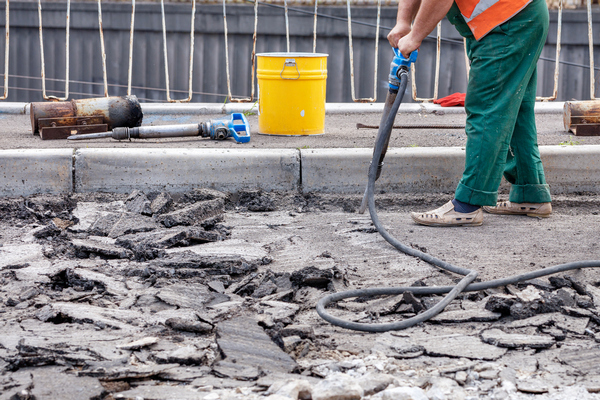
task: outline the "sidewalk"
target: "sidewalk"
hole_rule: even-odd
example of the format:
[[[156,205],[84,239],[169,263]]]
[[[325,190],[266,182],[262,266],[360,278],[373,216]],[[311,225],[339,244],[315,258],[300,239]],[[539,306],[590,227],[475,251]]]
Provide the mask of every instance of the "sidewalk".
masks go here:
[[[44,141],[32,135],[27,103],[1,103],[0,108],[0,196],[23,196],[36,193],[107,192],[127,193],[133,190],[182,192],[194,187],[208,187],[228,191],[247,189],[335,193],[362,193],[377,129],[358,129],[356,124],[378,125],[383,104],[328,104],[324,135],[285,137],[252,133],[251,143],[240,145],[231,140],[217,141],[200,138],[180,138],[153,140],[117,141],[109,139],[72,142],[64,140]],[[464,164],[465,130],[453,126],[464,124],[464,108],[444,108],[429,104],[404,104],[395,122],[402,127],[393,131],[384,171],[378,184],[388,192],[411,193],[450,192],[454,190]],[[600,137],[574,137],[564,132],[562,121],[563,103],[539,103],[536,107],[540,143],[547,179],[554,194],[600,193]],[[231,112],[254,112],[253,104],[142,104],[145,125],[201,122]],[[258,118],[254,113],[248,117],[253,131],[257,130]]]

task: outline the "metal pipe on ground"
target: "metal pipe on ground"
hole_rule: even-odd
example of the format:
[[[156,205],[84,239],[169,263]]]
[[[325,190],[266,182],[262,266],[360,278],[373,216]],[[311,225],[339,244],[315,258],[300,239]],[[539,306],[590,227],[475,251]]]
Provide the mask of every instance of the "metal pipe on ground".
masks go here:
[[[94,132],[110,130],[116,127],[136,127],[142,125],[143,114],[141,106],[136,96],[124,96],[122,97],[108,97],[57,102],[41,102],[31,103],[30,115],[33,134],[41,134],[41,130],[50,129],[73,128],[77,128],[93,125],[105,125]],[[88,128],[86,132],[91,132]],[[68,132],[67,136],[72,134]]]

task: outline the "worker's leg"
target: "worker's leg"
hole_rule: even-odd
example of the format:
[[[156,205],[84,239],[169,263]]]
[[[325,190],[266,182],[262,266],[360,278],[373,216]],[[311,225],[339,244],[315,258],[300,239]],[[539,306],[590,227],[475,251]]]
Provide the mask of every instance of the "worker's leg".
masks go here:
[[[469,58],[472,62],[465,106],[467,113],[467,138],[465,169],[455,195],[456,199],[465,203],[477,205],[496,205],[497,192],[505,167],[514,130],[518,123],[519,129],[529,129],[535,126],[535,120],[522,121],[518,118],[525,95],[531,93],[530,83],[536,69],[536,65],[547,35],[548,15],[545,0],[534,0],[530,5],[506,23],[496,28],[478,42],[471,38],[467,38]],[[532,147],[538,148],[534,141],[533,146],[522,146],[524,152],[532,151]],[[523,119],[534,117],[532,113],[522,115]]]
[[[507,156],[504,176],[511,185],[509,201],[513,203],[542,203],[551,201],[549,188],[546,183],[542,164],[537,143],[537,134],[534,111],[537,79],[537,74],[535,71],[531,78],[518,114],[514,131]]]
[[[410,213],[413,220],[420,224],[442,226],[473,226],[480,225],[482,220],[481,208],[473,210],[467,207],[486,205],[496,205],[497,192],[505,167],[510,145],[523,100],[535,71],[537,62],[546,38],[548,26],[548,11],[544,0],[534,0],[527,7],[509,21],[496,28],[479,41],[467,34],[467,49],[471,66],[465,106],[467,114],[466,132],[467,136],[465,170],[455,193],[455,200],[435,210],[423,213]],[[460,21],[453,20],[458,29],[462,27]]]

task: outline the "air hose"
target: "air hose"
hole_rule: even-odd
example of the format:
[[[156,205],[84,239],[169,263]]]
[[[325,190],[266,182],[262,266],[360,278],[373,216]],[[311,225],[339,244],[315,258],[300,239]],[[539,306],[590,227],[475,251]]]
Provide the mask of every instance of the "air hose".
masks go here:
[[[380,221],[375,208],[374,193],[375,182],[380,174],[388,144],[393,124],[407,86],[410,64],[416,60],[416,51],[407,60],[394,48],[396,55],[391,65],[390,79],[388,95],[386,103],[392,98],[391,107],[386,104],[378,132],[372,159],[369,169],[367,186],[364,197],[370,213],[373,224],[384,239],[398,250],[410,256],[416,257],[441,269],[464,276],[456,286],[420,287],[387,287],[353,290],[335,293],[326,296],[319,300],[316,307],[318,315],[325,320],[334,325],[353,330],[371,332],[382,332],[405,329],[428,320],[443,311],[445,307],[461,293],[483,290],[498,287],[575,269],[600,267],[600,260],[581,261],[562,264],[531,272],[510,277],[483,282],[473,283],[477,276],[476,271],[456,266],[403,244],[386,231]],[[361,323],[343,320],[328,313],[325,307],[344,299],[359,297],[370,297],[401,294],[406,292],[410,292],[416,295],[432,295],[447,294],[441,301],[426,311],[408,319],[389,323]]]

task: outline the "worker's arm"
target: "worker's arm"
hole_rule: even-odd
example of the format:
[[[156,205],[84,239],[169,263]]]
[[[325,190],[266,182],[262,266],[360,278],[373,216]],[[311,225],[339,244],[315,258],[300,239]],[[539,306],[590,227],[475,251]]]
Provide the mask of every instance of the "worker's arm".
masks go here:
[[[399,40],[410,32],[412,22],[418,11],[422,0],[399,0],[398,7],[396,24],[394,27],[389,33],[387,37],[392,47],[396,47]]]
[[[422,42],[434,29],[437,25],[445,16],[450,9],[454,0],[422,0],[415,18],[412,28],[409,33],[399,39],[397,46],[401,53],[408,58],[411,52],[419,48]]]

